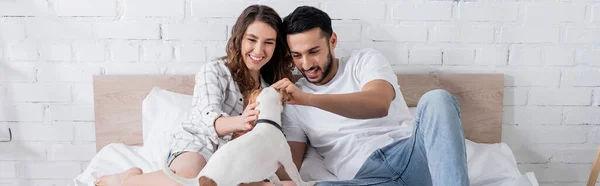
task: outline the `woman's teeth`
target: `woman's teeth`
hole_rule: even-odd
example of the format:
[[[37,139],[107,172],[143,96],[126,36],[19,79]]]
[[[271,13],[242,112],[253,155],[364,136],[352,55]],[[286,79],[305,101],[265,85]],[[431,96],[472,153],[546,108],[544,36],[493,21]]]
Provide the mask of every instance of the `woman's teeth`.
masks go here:
[[[255,57],[251,55],[249,55],[251,59],[258,61],[263,59],[265,57]]]

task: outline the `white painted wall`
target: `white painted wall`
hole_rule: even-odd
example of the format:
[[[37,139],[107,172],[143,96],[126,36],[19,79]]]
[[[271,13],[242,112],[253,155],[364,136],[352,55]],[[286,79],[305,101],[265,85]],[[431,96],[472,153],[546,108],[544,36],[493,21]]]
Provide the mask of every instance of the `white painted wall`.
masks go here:
[[[426,0],[352,0],[336,1],[314,0],[274,0],[260,2],[271,5],[282,15],[286,15],[299,5],[311,5],[324,9],[334,20],[334,28],[340,39],[340,51],[372,46],[382,51],[394,65],[396,72],[491,73],[505,73],[504,140],[512,148],[523,171],[534,171],[543,185],[583,185],[586,180],[597,148],[600,143],[600,0],[471,0],[456,2],[445,0],[434,1]],[[15,140],[11,143],[0,143],[0,185],[65,185],[84,169],[95,153],[93,104],[91,76],[101,74],[193,74],[201,63],[224,54],[224,48],[232,23],[244,7],[258,1],[152,0],[0,0],[0,124],[11,126]]]

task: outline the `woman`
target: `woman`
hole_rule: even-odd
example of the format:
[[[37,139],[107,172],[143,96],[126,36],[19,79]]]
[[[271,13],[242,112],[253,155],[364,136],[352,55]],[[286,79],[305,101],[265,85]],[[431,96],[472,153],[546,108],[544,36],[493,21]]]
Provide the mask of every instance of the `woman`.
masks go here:
[[[170,153],[168,163],[170,168],[175,174],[187,178],[195,178],[206,164],[211,155],[221,146],[230,140],[234,132],[244,132],[252,129],[252,122],[258,118],[259,110],[254,110],[259,103],[247,104],[247,99],[252,91],[262,87],[266,87],[281,79],[291,77],[293,65],[287,54],[288,50],[285,40],[285,34],[281,32],[281,18],[272,8],[262,5],[253,5],[246,8],[238,18],[232,30],[232,35],[227,44],[227,56],[223,57],[218,60],[205,64],[196,75],[193,104],[190,120],[182,124],[184,130],[174,135],[174,143]],[[177,185],[174,181],[170,179],[161,171],[142,174],[142,170],[138,168],[132,168],[122,173],[102,177],[96,181],[96,185]]]

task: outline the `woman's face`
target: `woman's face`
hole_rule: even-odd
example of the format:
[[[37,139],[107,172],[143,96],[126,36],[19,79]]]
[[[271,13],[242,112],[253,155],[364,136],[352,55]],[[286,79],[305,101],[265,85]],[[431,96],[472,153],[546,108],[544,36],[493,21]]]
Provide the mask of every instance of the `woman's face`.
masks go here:
[[[246,30],[245,34],[243,35],[241,51],[242,55],[244,55],[242,59],[247,67],[251,71],[259,71],[261,67],[265,65],[272,57],[275,49],[277,36],[277,32],[269,25],[263,22],[259,21],[255,21],[250,24]]]

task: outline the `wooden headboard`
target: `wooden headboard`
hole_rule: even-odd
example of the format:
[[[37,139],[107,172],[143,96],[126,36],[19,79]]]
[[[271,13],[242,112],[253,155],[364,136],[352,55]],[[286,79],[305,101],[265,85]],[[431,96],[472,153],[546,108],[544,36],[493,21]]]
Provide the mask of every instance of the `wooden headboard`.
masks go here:
[[[94,76],[93,80],[95,113],[96,145],[96,151],[111,143],[123,143],[129,145],[142,145],[142,102],[153,87],[157,86],[170,91],[191,95],[193,91],[194,81],[194,75],[113,75],[109,76]],[[502,109],[503,101],[504,79],[502,74],[397,74],[402,93],[409,107],[415,107],[420,97],[427,91],[440,88],[448,91],[457,97],[461,110],[465,137],[472,141],[482,143],[497,143],[501,141]]]

